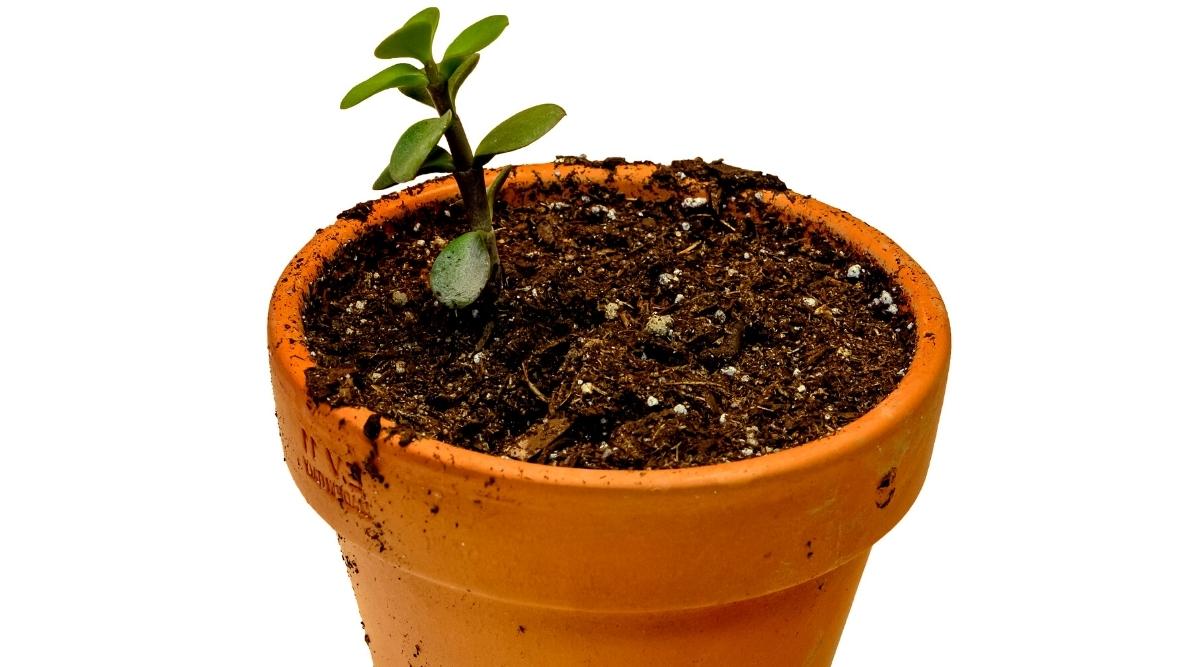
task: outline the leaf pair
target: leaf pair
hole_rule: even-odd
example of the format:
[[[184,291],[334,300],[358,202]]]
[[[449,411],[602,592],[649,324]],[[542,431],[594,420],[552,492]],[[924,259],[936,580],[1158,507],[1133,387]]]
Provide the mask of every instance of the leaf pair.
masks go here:
[[[453,71],[449,76],[446,83],[448,95],[452,105],[456,100],[458,91],[465,80],[475,68],[479,61],[479,54],[473,54],[460,64],[456,65]],[[422,85],[414,87],[402,85],[398,89],[406,96],[427,106],[436,108],[436,105],[428,89],[428,79],[423,79]],[[447,70],[443,68],[440,72],[444,75]]]
[[[416,122],[406,130],[395,145],[388,166],[372,186],[377,190],[385,189],[427,173],[448,173],[454,171],[453,159],[449,153],[437,144],[449,125],[453,112],[449,111],[439,118],[427,119]],[[529,145],[547,133],[565,116],[565,111],[555,104],[541,104],[517,113],[494,128],[479,144],[474,159],[474,168],[482,168],[497,155],[517,150]]]
[[[454,170],[452,157],[449,152],[437,145],[439,141],[452,119],[453,112],[448,111],[440,117],[417,121],[404,132],[394,147],[388,166],[374,183],[373,188],[379,191],[413,179],[418,175],[427,173],[450,172]]]
[[[375,56],[382,59],[401,58],[414,58],[427,67],[433,65],[432,44],[441,13],[435,6],[419,11],[399,29],[381,42],[375,50]],[[465,29],[453,40],[444,53],[442,62],[444,75],[448,76],[471,55],[476,53],[495,41],[508,25],[507,16],[493,15],[480,20]]]
[[[508,17],[501,15],[493,15],[480,20],[463,30],[446,49],[437,73],[447,83],[450,100],[454,100],[460,87],[478,62],[478,52],[496,40],[508,25]],[[433,66],[432,43],[441,14],[435,6],[414,14],[402,27],[380,43],[374,54],[381,59],[414,58],[427,68]],[[407,96],[431,107],[435,105],[428,89],[431,83],[423,70],[411,64],[403,63],[388,67],[352,88],[341,101],[341,109],[347,109],[382,91],[396,87]]]

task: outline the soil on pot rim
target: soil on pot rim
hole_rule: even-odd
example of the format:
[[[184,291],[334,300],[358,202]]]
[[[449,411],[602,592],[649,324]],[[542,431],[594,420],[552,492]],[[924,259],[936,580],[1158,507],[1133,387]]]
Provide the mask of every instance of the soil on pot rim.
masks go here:
[[[477,451],[543,464],[608,469],[678,468],[740,460],[795,446],[828,435],[870,410],[895,387],[909,366],[916,340],[905,298],[875,263],[816,226],[785,219],[761,202],[764,193],[787,190],[776,177],[691,159],[659,167],[653,181],[673,196],[663,201],[627,197],[606,186],[567,178],[513,198],[530,204],[498,204],[495,219],[503,269],[503,288],[492,286],[476,304],[455,312],[435,302],[427,285],[429,267],[442,245],[466,230],[457,201],[427,208],[373,230],[342,249],[312,287],[303,312],[306,342],[317,365],[307,372],[309,396],[318,402],[365,407],[401,424],[406,436],[430,437]],[[613,168],[624,160],[594,162],[569,157],[561,163]],[[371,206],[363,203],[341,216],[364,219]]]

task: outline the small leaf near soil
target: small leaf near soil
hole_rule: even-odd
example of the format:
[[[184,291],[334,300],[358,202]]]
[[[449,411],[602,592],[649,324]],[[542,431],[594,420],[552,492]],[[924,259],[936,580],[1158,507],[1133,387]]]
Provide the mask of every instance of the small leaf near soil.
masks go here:
[[[513,165],[506,165],[499,170],[491,182],[487,187],[486,191],[489,205],[494,205],[497,195],[501,188],[513,169]]]
[[[437,300],[450,308],[458,309],[473,303],[483,291],[492,273],[492,260],[489,253],[486,231],[473,230],[456,238],[445,246],[433,263],[430,272],[430,286]]]
[[[440,146],[435,145],[417,172],[419,175],[431,173],[450,173],[454,171],[452,156],[448,151]]]
[[[450,123],[452,112],[448,111],[439,118],[426,119],[416,122],[405,131],[396,144],[389,163],[389,174],[396,183],[407,182],[415,177]]]
[[[396,180],[391,177],[390,167],[385,167],[379,176],[372,185],[372,190],[383,190],[394,186],[398,184]]]
[[[483,166],[496,155],[517,150],[532,143],[544,135],[558,123],[565,115],[565,111],[556,104],[541,104],[521,111],[501,123],[485,136],[476,149],[475,167]]]
[[[453,163],[450,153],[436,144],[418,170],[417,175],[433,173],[453,173]],[[399,184],[391,175],[390,166],[385,168],[372,186],[374,190],[383,190]]]

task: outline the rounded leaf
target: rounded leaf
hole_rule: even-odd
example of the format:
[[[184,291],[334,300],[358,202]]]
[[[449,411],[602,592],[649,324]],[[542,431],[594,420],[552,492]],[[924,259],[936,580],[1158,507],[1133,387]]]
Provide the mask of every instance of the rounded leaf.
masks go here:
[[[479,54],[471,54],[467,59],[458,66],[450,76],[447,83],[447,89],[449,97],[452,102],[456,100],[457,93],[462,84],[475,68],[479,61]]]
[[[430,273],[430,284],[432,292],[439,302],[453,309],[459,309],[471,304],[478,298],[486,286],[492,272],[492,261],[488,250],[487,233],[480,230],[473,230],[462,235],[449,242],[434,261]]]
[[[435,145],[418,170],[417,175],[432,173],[449,173],[454,171],[452,157],[449,152],[439,146]],[[399,184],[392,176],[389,164],[382,172],[371,187],[375,190],[383,190]]]
[[[498,192],[502,189],[504,183],[507,179],[513,169],[513,165],[506,165],[498,170],[492,181],[486,186],[486,191],[489,207],[494,206]]]
[[[447,81],[452,77],[454,73],[465,61],[467,57],[456,57],[452,58],[443,59],[438,65],[439,74]]]
[[[373,190],[384,190],[399,184],[391,176],[390,171],[390,167],[386,167],[372,185]]]
[[[425,105],[436,108],[436,106],[426,86],[418,87],[400,87],[399,90],[406,96]]]
[[[418,170],[418,175],[430,173],[450,173],[454,171],[453,159],[450,153],[445,149],[440,146],[435,145]]]
[[[480,20],[463,30],[451,43],[446,49],[443,60],[462,58],[478,52],[497,39],[509,24],[507,16],[501,15],[493,15]]]
[[[382,41],[376,48],[374,53],[376,57],[385,59],[405,57],[414,58],[425,64],[433,63],[432,48],[433,39],[440,17],[440,11],[435,7],[429,7],[417,13],[400,28]]]
[[[440,117],[418,121],[406,130],[395,145],[389,164],[389,172],[394,181],[401,183],[411,180],[415,177],[450,123],[452,112],[448,111]]]
[[[425,74],[411,64],[403,63],[388,67],[353,87],[345,96],[341,102],[340,108],[345,109],[352,107],[382,91],[394,88],[419,88],[424,89],[428,84]]]
[[[525,147],[544,135],[558,123],[565,115],[565,111],[556,104],[542,104],[521,111],[501,123],[488,133],[477,146],[474,166],[479,167],[484,165],[495,155],[512,151]]]

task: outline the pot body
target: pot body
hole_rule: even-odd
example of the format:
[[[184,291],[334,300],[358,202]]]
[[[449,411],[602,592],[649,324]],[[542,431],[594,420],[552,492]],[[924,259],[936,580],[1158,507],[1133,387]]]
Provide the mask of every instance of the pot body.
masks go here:
[[[793,193],[757,193],[798,224],[821,225],[872,255],[907,295],[919,334],[914,362],[896,390],[870,412],[830,437],[758,458],[698,468],[638,472],[564,469],[497,458],[426,439],[402,444],[368,421],[368,410],[315,405],[307,398],[303,371],[312,364],[304,346],[299,313],[308,287],[337,247],[372,226],[457,195],[451,181],[433,182],[375,202],[365,220],[344,219],[318,233],[285,270],[272,298],[268,325],[272,379],[286,460],[301,493],[337,532],[376,665],[830,665],[871,545],[895,525],[916,499],[928,467],[948,371],[951,335],[945,309],[933,283],[913,260],[885,236],[841,211]],[[573,175],[617,185],[633,196],[655,196],[645,185],[653,165],[623,165],[607,168],[550,164],[517,168],[509,183],[530,183]]]

